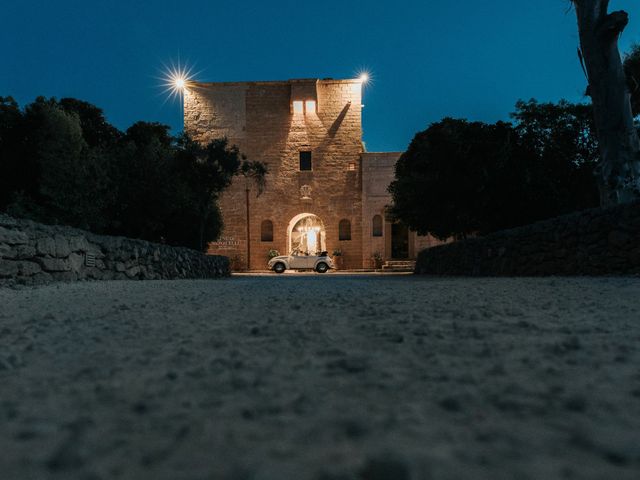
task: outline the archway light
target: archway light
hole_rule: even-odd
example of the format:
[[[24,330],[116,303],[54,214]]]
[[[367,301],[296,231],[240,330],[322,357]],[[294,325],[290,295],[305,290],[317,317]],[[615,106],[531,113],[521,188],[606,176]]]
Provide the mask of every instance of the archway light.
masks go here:
[[[296,216],[290,221],[287,232],[289,253],[296,249],[303,252],[307,251],[311,253],[317,251],[322,251],[326,250],[326,234],[324,225],[321,219],[315,215],[310,213],[303,213]]]

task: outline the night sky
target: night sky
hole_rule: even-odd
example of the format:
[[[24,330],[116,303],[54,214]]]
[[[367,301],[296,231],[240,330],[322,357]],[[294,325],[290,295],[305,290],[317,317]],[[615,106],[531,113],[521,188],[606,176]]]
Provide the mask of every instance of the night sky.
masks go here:
[[[365,90],[364,139],[369,151],[404,150],[415,133],[447,115],[485,121],[507,119],[517,99],[580,101],[586,84],[575,53],[578,42],[575,15],[568,0],[533,0],[521,2],[511,0],[333,1],[157,1],[116,0],[110,1],[4,1],[0,10],[0,96],[12,95],[22,106],[39,95],[82,98],[103,108],[109,120],[123,130],[136,120],[165,122],[180,132],[182,123],[179,101],[167,101],[160,86],[163,66],[180,62],[193,68],[199,81],[279,80],[317,77],[350,78],[363,69],[370,71],[373,81]],[[623,51],[640,39],[640,6],[637,2],[613,0],[610,8],[628,10],[632,19],[620,42]]]

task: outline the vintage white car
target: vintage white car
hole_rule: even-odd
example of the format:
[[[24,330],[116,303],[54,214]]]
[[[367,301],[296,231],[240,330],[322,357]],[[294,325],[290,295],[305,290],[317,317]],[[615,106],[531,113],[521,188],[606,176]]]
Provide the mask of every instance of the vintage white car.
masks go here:
[[[268,263],[269,269],[279,274],[288,269],[297,270],[312,270],[321,273],[325,273],[330,269],[335,267],[331,258],[327,252],[321,252],[315,255],[307,254],[294,250],[291,254],[274,257]]]

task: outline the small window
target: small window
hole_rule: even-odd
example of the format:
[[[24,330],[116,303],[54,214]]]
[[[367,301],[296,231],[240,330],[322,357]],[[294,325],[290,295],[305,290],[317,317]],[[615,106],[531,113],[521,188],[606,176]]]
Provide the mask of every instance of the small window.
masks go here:
[[[382,217],[379,215],[375,215],[372,220],[372,236],[375,237],[382,237],[383,235],[383,226]]]
[[[296,114],[302,114],[303,112],[303,108],[304,106],[303,101],[293,101],[293,112]]]
[[[305,103],[306,112],[307,114],[316,112],[316,101],[314,100],[307,100]]]
[[[339,222],[339,240],[343,241],[346,240],[351,240],[351,224],[349,220],[345,219],[344,219]]]
[[[355,171],[356,169],[356,164],[354,163],[349,163],[348,166],[347,170],[350,171]]]
[[[301,151],[300,154],[300,171],[311,171],[312,169],[312,152],[310,151]]]
[[[264,220],[261,224],[261,241],[264,242],[272,242],[273,240],[273,225],[272,221],[268,220]]]

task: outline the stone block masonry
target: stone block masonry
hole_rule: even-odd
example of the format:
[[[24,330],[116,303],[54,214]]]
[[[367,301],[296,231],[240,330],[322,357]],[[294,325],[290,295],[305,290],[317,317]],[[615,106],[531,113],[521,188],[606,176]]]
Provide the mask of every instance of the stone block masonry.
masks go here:
[[[191,84],[185,95],[184,114],[185,130],[202,143],[224,136],[251,160],[259,160],[268,164],[267,189],[257,198],[254,189],[250,192],[248,220],[246,204],[246,183],[239,177],[221,197],[220,205],[224,221],[223,241],[212,243],[208,253],[242,257],[242,265],[251,269],[266,269],[269,250],[274,249],[287,254],[292,247],[292,220],[303,214],[314,215],[322,221],[325,230],[323,247],[330,252],[341,249],[345,268],[362,268],[362,185],[360,159],[363,152],[361,119],[362,101],[362,86],[359,80],[302,79],[289,81],[206,83]],[[300,169],[300,152],[311,152],[312,166],[310,170]],[[351,226],[349,239],[339,237],[339,223],[347,220]],[[260,227],[265,222],[271,222],[273,234],[263,238]],[[294,113],[294,102],[305,104],[303,113]],[[246,264],[247,241],[251,251],[250,265]],[[247,238],[247,222],[250,226],[250,238]]]
[[[640,202],[630,204],[587,210],[484,236],[424,250],[419,254],[415,272],[419,274],[481,276],[533,276],[556,275],[640,275]]]
[[[207,255],[190,249],[174,247],[121,237],[102,236],[69,227],[45,225],[0,214],[0,285],[19,284],[40,284],[57,281],[132,279],[148,280],[157,279],[195,279],[224,277],[230,274],[228,257]]]

